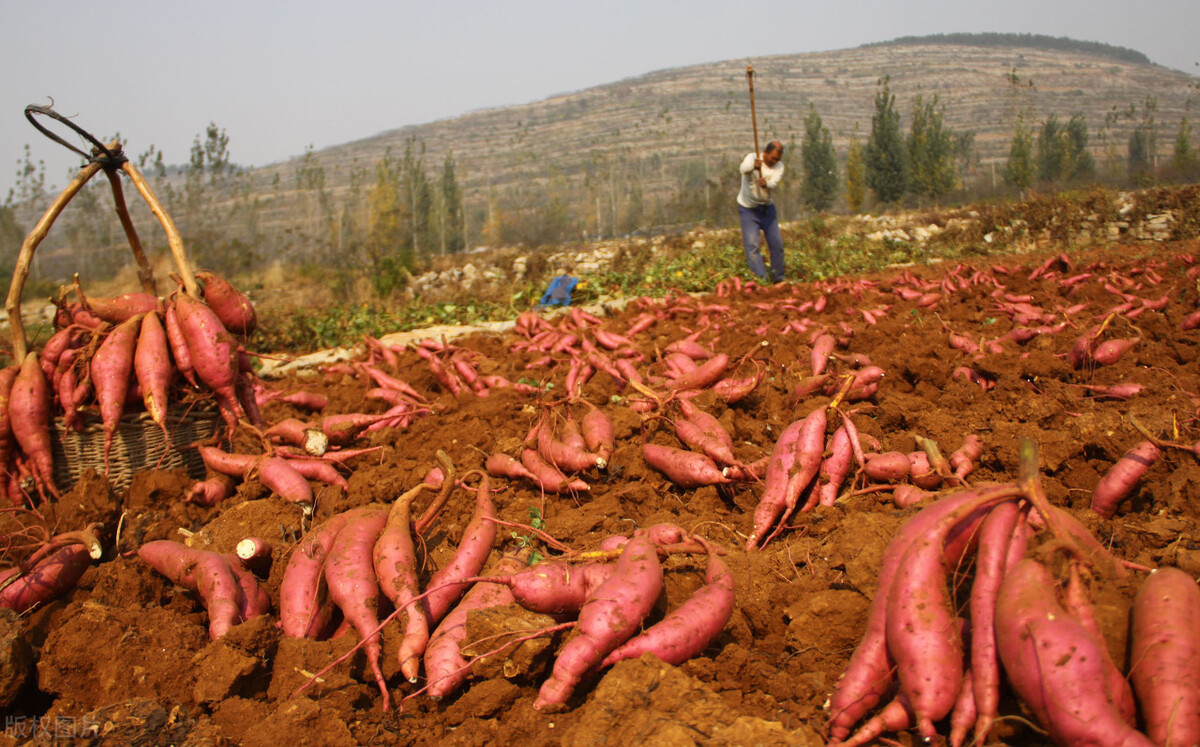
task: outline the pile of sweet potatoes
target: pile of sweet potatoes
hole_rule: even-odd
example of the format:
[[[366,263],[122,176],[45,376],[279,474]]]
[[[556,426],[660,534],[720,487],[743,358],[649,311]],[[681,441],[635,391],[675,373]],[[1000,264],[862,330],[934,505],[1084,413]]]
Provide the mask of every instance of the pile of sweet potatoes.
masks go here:
[[[985,744],[997,718],[1002,689],[1006,681],[1057,744],[1194,744],[1200,736],[1200,630],[1194,613],[1200,608],[1200,587],[1184,573],[1168,568],[1149,575],[1134,605],[1128,678],[1108,649],[1088,593],[1087,578],[1100,583],[1127,573],[1121,564],[1069,514],[1048,504],[1035,479],[954,491],[925,508],[904,524],[885,550],[866,632],[829,701],[830,742],[851,745],[872,743],[882,733],[916,728],[927,741],[937,736],[938,723],[948,719],[950,745],[962,745],[969,736]],[[956,576],[967,567],[973,569],[965,579]]]
[[[215,273],[201,272],[196,275],[204,284],[202,299],[179,292],[167,300],[142,291],[111,298],[87,298],[76,280],[76,300],[68,302],[66,292],[58,298],[57,330],[42,347],[0,373],[0,459],[9,478],[6,488],[11,503],[24,504],[34,488],[43,501],[57,496],[50,433],[58,416],[66,429],[82,429],[85,412],[97,415],[105,434],[104,472],[110,471],[111,446],[121,420],[127,413],[144,410],[158,427],[168,431],[168,410],[176,403],[192,404],[198,399],[214,399],[231,430],[242,417],[257,421],[252,368],[233,333],[244,335],[253,330],[256,320],[252,304],[230,284]]]
[[[701,652],[723,629],[735,606],[732,576],[717,548],[673,525],[654,525],[629,537],[611,536],[595,551],[529,565],[506,555],[489,574],[481,577],[498,535],[489,476],[474,471],[458,479],[447,459],[436,483],[422,483],[398,498],[392,505],[370,504],[339,513],[313,528],[292,551],[282,577],[277,606],[280,625],[285,636],[322,639],[348,627],[355,629],[387,710],[392,698],[381,665],[381,633],[392,618],[400,619],[398,669],[412,683],[424,673],[426,693],[438,699],[462,687],[470,673],[470,661],[465,657],[467,616],[473,611],[515,602],[532,611],[575,620],[576,632],[561,651],[535,706],[539,708],[563,706],[583,677],[617,661],[651,651],[667,662],[679,663]],[[246,571],[234,556],[195,552],[169,541],[145,545],[138,554],[174,581],[198,592],[210,616],[210,634],[218,638],[231,624],[265,612],[270,604],[250,604],[259,599],[257,587],[246,583]],[[431,574],[424,570],[427,560],[418,549],[452,490],[476,476],[475,509],[452,560]],[[675,551],[708,555],[706,583],[691,597],[656,624],[640,630],[663,593],[660,555]],[[437,494],[419,516],[414,516],[413,501],[436,490]]]

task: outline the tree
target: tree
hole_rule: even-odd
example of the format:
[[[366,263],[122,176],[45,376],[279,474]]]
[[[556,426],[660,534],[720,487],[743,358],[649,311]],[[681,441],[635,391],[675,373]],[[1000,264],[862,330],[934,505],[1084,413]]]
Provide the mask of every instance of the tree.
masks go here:
[[[1050,183],[1061,183],[1091,178],[1095,171],[1095,162],[1088,149],[1088,130],[1082,115],[1077,113],[1064,125],[1060,123],[1056,115],[1050,114],[1038,130],[1036,143],[1038,174],[1041,180]]]
[[[1131,133],[1128,141],[1127,162],[1127,173],[1131,181],[1138,186],[1147,186],[1152,183],[1151,135],[1146,128],[1138,124]]]
[[[408,243],[414,256],[434,248],[432,228],[430,217],[433,199],[431,186],[424,168],[424,156],[426,147],[423,141],[418,143],[413,136],[406,143],[405,152],[402,163],[401,185],[406,208],[406,220],[408,231]]]
[[[366,246],[367,254],[372,269],[371,278],[376,293],[381,297],[387,296],[402,283],[403,271],[412,264],[411,248],[403,241],[402,206],[399,191],[399,168],[388,151],[377,164],[375,170],[375,179],[368,193],[368,220]]]
[[[1056,114],[1050,114],[1038,130],[1036,141],[1036,159],[1038,175],[1043,182],[1057,183],[1063,181],[1069,174],[1070,168],[1065,129],[1059,122]]]
[[[464,247],[462,214],[463,199],[461,190],[456,177],[456,166],[452,151],[448,151],[444,161],[439,183],[440,206],[439,215],[439,227],[440,247],[441,253],[462,251]]]
[[[838,181],[836,154],[830,132],[824,125],[814,105],[810,103],[810,111],[805,120],[805,136],[801,148],[801,156],[803,172],[803,189],[802,198],[805,205],[815,211],[825,211],[834,204]]]
[[[847,155],[845,170],[845,186],[848,209],[853,213],[857,213],[862,209],[865,199],[866,181],[866,170],[862,144],[855,135],[851,139]]]
[[[895,110],[895,97],[890,91],[890,75],[880,81],[875,100],[875,112],[872,118],[872,129],[865,150],[866,182],[880,202],[887,204],[898,202],[906,192],[906,179],[903,144],[900,129],[900,116]]]
[[[1033,158],[1033,137],[1029,130],[1024,123],[1023,117],[1019,117],[1010,147],[1009,154],[1004,173],[1005,181],[1013,187],[1023,193],[1033,184],[1036,176],[1035,164]]]
[[[1070,178],[1077,181],[1091,179],[1095,176],[1095,161],[1089,149],[1089,135],[1085,119],[1081,113],[1075,113],[1067,123],[1066,134],[1070,156],[1071,168]]]
[[[1191,179],[1197,171],[1198,157],[1196,148],[1192,143],[1192,128],[1185,114],[1181,119],[1179,128],[1176,133],[1173,149],[1172,160],[1172,166],[1178,178]]]
[[[944,106],[939,108],[937,95],[927,101],[919,94],[914,98],[912,123],[906,142],[908,173],[908,188],[915,195],[937,201],[953,190],[957,183],[953,155],[953,133],[944,126]]]
[[[1157,101],[1155,97],[1147,97],[1143,103],[1140,122],[1135,126],[1129,137],[1127,155],[1127,175],[1136,186],[1147,186],[1153,183],[1156,175],[1157,141],[1155,115],[1157,108]],[[1133,117],[1134,107],[1130,106],[1129,116]]]

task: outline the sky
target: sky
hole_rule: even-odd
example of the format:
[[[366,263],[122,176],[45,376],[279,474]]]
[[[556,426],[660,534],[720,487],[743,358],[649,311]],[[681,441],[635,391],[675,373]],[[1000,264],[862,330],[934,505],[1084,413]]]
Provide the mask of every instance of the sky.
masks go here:
[[[50,105],[102,140],[120,134],[131,157],[158,148],[168,163],[185,164],[192,144],[212,122],[227,132],[232,160],[244,166],[262,166],[400,127],[451,118],[473,110],[527,103],[668,68],[728,60],[740,68],[756,56],[831,51],[913,35],[964,32],[1030,33],[1107,43],[1140,51],[1156,64],[1200,75],[1200,0],[1091,0],[1085,6],[1073,0],[761,0],[757,2],[628,0],[420,0],[292,0],[285,2],[251,0],[0,0],[0,203],[10,190],[28,144],[33,163],[45,162],[48,190],[56,195],[81,165],[81,158],[39,134],[23,116],[26,105]],[[56,132],[75,139],[63,125],[38,118]]]

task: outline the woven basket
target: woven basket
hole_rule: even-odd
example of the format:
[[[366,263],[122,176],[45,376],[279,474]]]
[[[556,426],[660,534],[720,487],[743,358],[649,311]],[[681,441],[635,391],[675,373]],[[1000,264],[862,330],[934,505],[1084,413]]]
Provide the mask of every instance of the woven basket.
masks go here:
[[[106,476],[114,490],[123,491],[131,484],[134,474],[144,470],[185,468],[191,478],[199,480],[205,478],[205,466],[197,450],[187,447],[194,442],[210,439],[216,431],[220,419],[214,410],[173,408],[168,413],[166,424],[170,442],[164,436],[163,429],[153,422],[148,413],[128,413],[121,419],[111,447],[109,463],[111,472]],[[66,428],[61,418],[56,418],[52,436],[52,450],[54,461],[54,481],[60,491],[67,492],[89,468],[103,475],[105,470],[105,434],[99,418],[81,413],[83,428],[79,431]]]

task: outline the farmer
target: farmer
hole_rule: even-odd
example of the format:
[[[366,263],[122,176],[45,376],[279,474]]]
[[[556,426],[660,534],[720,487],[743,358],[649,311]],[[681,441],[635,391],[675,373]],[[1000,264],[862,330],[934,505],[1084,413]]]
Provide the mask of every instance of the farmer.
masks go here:
[[[782,162],[783,146],[779,141],[772,141],[766,145],[760,159],[755,153],[748,153],[740,165],[741,179],[741,188],[737,197],[744,248],[749,269],[757,276],[765,280],[767,275],[760,249],[760,232],[765,235],[770,254],[771,282],[778,283],[784,279],[784,260],[782,240],[775,206],[772,201],[771,193],[780,183],[784,170]]]

